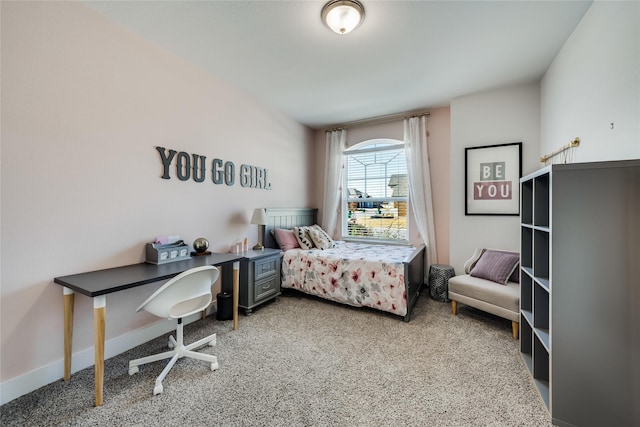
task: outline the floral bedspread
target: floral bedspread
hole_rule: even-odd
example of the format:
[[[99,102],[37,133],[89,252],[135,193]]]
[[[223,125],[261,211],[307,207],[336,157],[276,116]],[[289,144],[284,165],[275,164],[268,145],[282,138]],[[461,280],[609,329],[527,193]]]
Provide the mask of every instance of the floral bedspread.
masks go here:
[[[330,300],[355,306],[363,306],[370,307],[402,316],[407,315],[407,305],[403,262],[416,248],[405,246],[376,245],[356,243],[336,242],[336,247],[324,250],[314,249],[310,250],[294,249],[284,252],[282,267],[282,287],[295,289]]]

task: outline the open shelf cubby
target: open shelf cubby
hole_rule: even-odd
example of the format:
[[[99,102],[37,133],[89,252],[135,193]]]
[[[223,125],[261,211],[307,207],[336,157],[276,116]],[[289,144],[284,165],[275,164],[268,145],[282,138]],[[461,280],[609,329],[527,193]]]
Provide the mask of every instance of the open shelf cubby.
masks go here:
[[[521,190],[521,206],[522,218],[521,223],[526,224],[533,225],[533,182],[523,183]]]
[[[520,328],[520,343],[521,351],[527,367],[531,374],[533,370],[532,361],[533,348],[532,341],[533,337],[532,328],[527,318],[522,313],[521,317]]]
[[[548,290],[536,283],[533,292],[534,296],[533,309],[533,325],[535,333],[547,350],[548,351],[550,347],[549,338],[549,295]]]
[[[549,353],[540,341],[534,337],[533,342],[533,355],[532,359],[533,371],[532,375],[539,392],[547,408],[549,408]]]
[[[521,266],[531,271],[533,266],[533,229],[530,227],[522,225],[521,230]]]
[[[525,272],[521,273],[520,283],[521,291],[520,304],[521,310],[529,312],[533,312],[533,280],[531,276]]]
[[[533,274],[536,279],[540,279],[548,281],[549,277],[549,264],[550,260],[549,255],[549,233],[546,231],[534,230],[533,237],[534,240],[533,245]]]
[[[533,225],[544,227],[549,227],[549,203],[550,197],[549,193],[550,177],[548,172],[537,177],[533,181],[533,188],[534,186],[533,195],[534,199],[533,206]]]

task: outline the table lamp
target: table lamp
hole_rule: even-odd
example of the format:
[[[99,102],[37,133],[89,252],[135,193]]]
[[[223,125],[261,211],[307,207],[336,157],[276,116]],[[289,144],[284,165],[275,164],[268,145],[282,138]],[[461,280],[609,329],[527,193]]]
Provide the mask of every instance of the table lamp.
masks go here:
[[[255,250],[263,250],[264,248],[263,244],[264,232],[264,227],[267,223],[267,217],[265,209],[254,209],[254,211],[251,220],[251,224],[254,224],[258,225],[258,243],[252,248]]]

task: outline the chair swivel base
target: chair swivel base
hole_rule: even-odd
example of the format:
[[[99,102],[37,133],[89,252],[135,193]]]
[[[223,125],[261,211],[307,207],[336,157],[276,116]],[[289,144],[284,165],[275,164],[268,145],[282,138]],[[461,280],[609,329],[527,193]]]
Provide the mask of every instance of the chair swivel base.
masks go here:
[[[210,363],[210,368],[212,372],[218,369],[217,357],[212,355],[197,352],[193,350],[207,344],[211,346],[216,346],[216,335],[214,334],[185,346],[183,342],[183,324],[179,321],[177,329],[177,340],[172,336],[170,336],[168,345],[172,350],[154,355],[133,360],[129,362],[129,375],[133,375],[139,372],[139,366],[153,362],[170,358],[170,360],[156,380],[153,394],[156,395],[163,392],[163,387],[162,382],[179,358],[187,357],[205,361]]]

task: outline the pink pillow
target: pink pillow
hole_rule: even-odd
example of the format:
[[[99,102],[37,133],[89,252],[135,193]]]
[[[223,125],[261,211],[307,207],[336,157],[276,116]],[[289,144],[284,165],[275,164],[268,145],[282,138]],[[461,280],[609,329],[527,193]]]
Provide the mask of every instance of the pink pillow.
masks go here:
[[[296,248],[301,248],[297,240],[293,231],[289,230],[276,228],[273,232],[274,237],[280,248],[280,249],[284,251]]]

